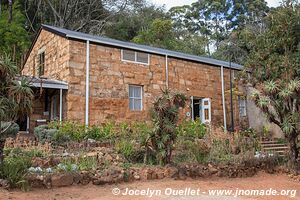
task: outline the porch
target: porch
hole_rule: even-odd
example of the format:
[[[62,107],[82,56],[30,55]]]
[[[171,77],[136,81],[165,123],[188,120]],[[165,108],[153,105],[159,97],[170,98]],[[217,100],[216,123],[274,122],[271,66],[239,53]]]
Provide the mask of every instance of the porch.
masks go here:
[[[46,124],[51,121],[54,120],[58,121],[62,121],[64,117],[64,102],[66,102],[66,93],[68,89],[68,83],[61,81],[52,79],[35,77],[27,77],[30,81],[30,85],[32,88],[34,95],[34,99],[32,105],[32,113],[28,116],[21,117],[17,122],[20,127],[20,131],[25,131],[31,133],[33,133],[35,127],[42,124]]]

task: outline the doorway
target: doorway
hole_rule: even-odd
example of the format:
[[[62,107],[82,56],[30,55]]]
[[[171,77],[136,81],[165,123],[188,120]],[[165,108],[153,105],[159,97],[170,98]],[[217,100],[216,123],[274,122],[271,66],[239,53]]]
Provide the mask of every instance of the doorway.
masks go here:
[[[196,120],[199,119],[201,123],[210,123],[211,121],[211,103],[210,98],[205,98],[193,97],[192,95],[191,100],[191,108],[192,114],[191,116],[192,120]]]

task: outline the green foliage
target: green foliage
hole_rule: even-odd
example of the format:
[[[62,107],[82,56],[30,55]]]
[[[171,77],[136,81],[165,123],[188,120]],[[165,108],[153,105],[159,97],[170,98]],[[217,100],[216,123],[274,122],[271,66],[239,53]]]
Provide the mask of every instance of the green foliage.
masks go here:
[[[233,160],[233,155],[229,140],[214,140],[212,143],[208,157],[208,161],[215,163],[228,163]]]
[[[6,149],[5,152],[6,156],[3,163],[0,166],[0,177],[9,181],[11,187],[17,187],[27,191],[28,187],[28,184],[25,178],[28,169],[31,165],[31,161],[33,157],[40,157],[44,154],[40,151],[35,149],[28,151],[26,151],[20,148],[15,148],[13,149]]]
[[[53,136],[53,140],[58,144],[63,144],[71,140],[76,141],[82,141],[85,137],[85,132],[86,128],[85,125],[83,125],[79,123],[68,121],[62,122],[62,123],[54,121],[55,122],[52,122],[48,125],[50,129],[57,129],[57,131]]]
[[[143,44],[147,44],[147,45],[159,47],[169,49],[174,49],[174,48],[176,41],[174,33],[172,29],[172,20],[155,19],[152,23],[149,29],[143,30],[135,37],[134,37],[132,41],[136,43]]]
[[[39,139],[37,140],[43,144],[47,141],[50,142],[53,140],[54,136],[57,132],[57,129],[50,129],[49,130],[48,125],[41,125],[34,128],[34,135]]]
[[[196,121],[188,120],[184,121],[178,126],[177,131],[178,137],[182,137],[182,139],[192,140],[196,139],[200,139],[204,137],[204,136],[207,132],[206,127],[205,125],[201,123],[199,119],[194,120]]]
[[[116,142],[116,148],[117,152],[123,155],[124,155],[124,157],[128,160],[130,160],[131,157],[134,153],[134,141],[130,141],[123,139],[123,140]]]
[[[208,156],[210,149],[207,144],[203,141],[200,142],[196,140],[193,141],[189,140],[180,140],[180,138],[177,142],[176,147],[176,153],[174,157],[174,162],[177,163],[193,163],[195,162],[199,163],[203,163],[202,164],[207,162]]]
[[[80,171],[96,170],[97,166],[97,158],[95,157],[80,157],[77,162],[77,166],[78,165]]]
[[[243,154],[246,152],[252,152],[253,155],[255,151],[259,151],[260,150],[259,139],[255,130],[251,128],[241,131],[235,135],[234,139],[234,143],[236,148],[234,153],[237,154]]]
[[[8,17],[9,13],[7,7],[2,5],[2,12],[0,16],[0,55],[8,54],[9,55],[13,58],[13,60],[20,64],[21,57],[22,55],[29,46],[30,44],[30,40],[29,35],[25,28],[25,25],[26,19],[22,12],[22,9],[19,1],[15,1],[13,5],[13,19],[11,23],[8,22]]]
[[[0,141],[3,138],[12,137],[16,135],[18,133],[19,129],[19,125],[17,123],[11,122],[2,122],[1,125],[0,130],[7,130],[1,134],[0,135]]]
[[[296,147],[296,141],[300,131],[300,109],[300,92],[300,72],[299,68],[300,64],[299,54],[300,36],[299,32],[300,28],[300,4],[296,1],[284,1],[283,5],[271,11],[264,21],[265,27],[259,33],[254,29],[245,28],[249,35],[251,46],[247,49],[249,51],[245,65],[245,70],[251,71],[251,77],[245,77],[249,83],[254,87],[254,91],[252,97],[255,103],[270,121],[278,125],[284,133],[290,145],[290,159],[292,163],[295,163],[298,157],[298,151]]]
[[[157,99],[153,104],[152,114],[152,118],[154,126],[153,131],[149,134],[146,145],[146,154],[145,161],[149,163],[158,163],[164,165],[171,162],[171,157],[174,143],[176,142],[176,138],[177,136],[176,131],[178,119],[179,112],[179,108],[183,107],[185,106],[186,98],[184,94],[178,93],[172,93],[168,90],[163,90],[161,96],[157,98]]]

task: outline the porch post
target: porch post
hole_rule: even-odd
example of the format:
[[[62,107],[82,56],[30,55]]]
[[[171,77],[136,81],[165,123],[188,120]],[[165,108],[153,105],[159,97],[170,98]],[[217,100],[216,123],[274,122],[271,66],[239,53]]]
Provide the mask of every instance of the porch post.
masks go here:
[[[59,98],[60,102],[60,104],[59,111],[60,109],[59,116],[59,120],[61,123],[62,119],[62,114],[63,110],[62,107],[63,109],[62,104],[62,89],[60,89],[60,100]]]

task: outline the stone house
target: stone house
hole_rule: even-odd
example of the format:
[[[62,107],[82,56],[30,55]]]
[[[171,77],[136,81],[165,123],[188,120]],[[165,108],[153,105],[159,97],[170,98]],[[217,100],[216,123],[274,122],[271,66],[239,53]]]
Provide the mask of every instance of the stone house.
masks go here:
[[[173,91],[180,91],[187,95],[190,100],[188,104],[181,112],[181,118],[195,119],[199,117],[202,122],[217,126],[229,126],[231,117],[230,97],[227,93],[230,89],[230,71],[234,82],[235,74],[242,69],[240,65],[223,61],[142,45],[86,34],[46,25],[42,25],[27,55],[21,75],[30,77],[35,93],[33,113],[23,122],[25,129],[32,131],[37,124],[46,122],[50,120],[71,120],[90,125],[103,123],[107,121],[146,121],[150,119],[149,110],[156,97],[161,94],[161,89],[168,88]],[[234,95],[233,102],[233,111],[235,124],[239,127],[246,118],[246,102],[243,96]]]

